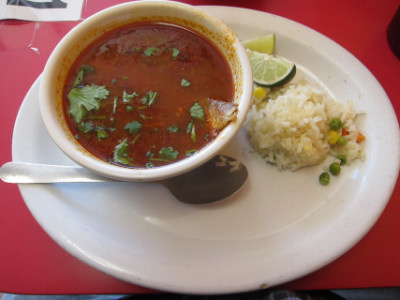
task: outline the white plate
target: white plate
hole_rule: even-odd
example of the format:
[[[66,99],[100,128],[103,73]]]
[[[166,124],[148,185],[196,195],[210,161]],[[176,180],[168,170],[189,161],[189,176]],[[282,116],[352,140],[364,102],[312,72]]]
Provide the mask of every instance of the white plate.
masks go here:
[[[301,170],[296,172],[280,171],[262,161],[256,154],[252,154],[244,130],[240,133],[224,152],[240,159],[249,169],[248,181],[239,193],[221,203],[202,207],[184,205],[175,200],[164,187],[150,183],[55,184],[47,185],[20,185],[20,190],[32,214],[53,239],[69,252],[88,264],[113,276],[132,283],[162,290],[187,293],[232,293],[276,285],[298,278],[324,266],[348,250],[364,236],[377,220],[391,195],[399,169],[400,143],[398,123],[389,99],[377,81],[361,63],[341,47],[322,35],[304,26],[277,16],[245,9],[213,6],[203,8],[224,20],[243,40],[274,31],[277,36],[276,53],[306,67],[320,79],[337,98],[343,101],[353,99],[356,109],[367,112],[363,130],[367,137],[366,162],[356,161],[326,187],[319,186],[318,179],[321,166]],[[51,141],[42,123],[38,107],[38,79],[27,94],[16,121],[13,143],[13,160],[43,163],[74,164]]]

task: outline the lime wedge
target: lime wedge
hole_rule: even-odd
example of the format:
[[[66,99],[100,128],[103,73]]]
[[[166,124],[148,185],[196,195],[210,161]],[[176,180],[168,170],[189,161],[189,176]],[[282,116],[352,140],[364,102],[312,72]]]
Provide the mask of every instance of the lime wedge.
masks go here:
[[[253,73],[253,79],[256,84],[267,87],[274,87],[282,85],[290,81],[295,76],[296,72],[296,67],[294,63],[283,58],[253,51],[247,49],[248,54]]]
[[[261,53],[272,54],[274,50],[275,44],[275,34],[269,34],[267,35],[259,36],[259,37],[252,39],[243,42],[244,47],[253,51],[256,51]]]

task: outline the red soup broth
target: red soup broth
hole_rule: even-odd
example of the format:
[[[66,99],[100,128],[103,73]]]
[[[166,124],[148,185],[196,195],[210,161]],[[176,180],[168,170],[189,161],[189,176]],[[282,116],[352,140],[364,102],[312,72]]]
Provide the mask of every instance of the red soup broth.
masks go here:
[[[71,131],[82,145],[95,156],[105,161],[126,167],[145,168],[161,166],[181,160],[199,151],[217,136],[221,128],[216,128],[211,121],[212,117],[209,112],[210,101],[215,98],[221,103],[232,103],[234,96],[233,78],[228,64],[222,53],[206,38],[185,28],[162,23],[139,23],[114,30],[94,42],[83,51],[72,67],[68,75],[64,92],[64,112]]]

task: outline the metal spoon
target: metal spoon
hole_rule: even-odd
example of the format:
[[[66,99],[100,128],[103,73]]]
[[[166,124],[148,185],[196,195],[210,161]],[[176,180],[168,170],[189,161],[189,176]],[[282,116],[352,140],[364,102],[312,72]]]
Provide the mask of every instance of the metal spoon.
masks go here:
[[[226,198],[239,190],[247,179],[248,173],[247,168],[239,161],[233,158],[222,155],[217,155],[211,160],[197,168],[184,174],[164,180],[155,182],[162,184],[167,187],[172,194],[180,201],[189,204],[206,204],[215,202]],[[24,184],[31,183],[37,183],[94,182],[111,182],[116,180],[98,175],[85,168],[74,166],[50,165],[19,162],[7,162],[0,169],[0,177],[4,182]]]

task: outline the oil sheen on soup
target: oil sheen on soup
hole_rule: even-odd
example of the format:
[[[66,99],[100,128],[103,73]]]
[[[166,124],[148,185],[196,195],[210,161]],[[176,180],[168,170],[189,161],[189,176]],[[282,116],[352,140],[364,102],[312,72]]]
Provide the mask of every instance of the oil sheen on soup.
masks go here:
[[[220,51],[204,37],[185,28],[163,23],[142,23],[123,27],[108,33],[87,47],[73,65],[69,73],[64,92],[64,109],[67,122],[76,139],[95,156],[105,161],[125,167],[140,168],[158,167],[181,160],[195,154],[212,141],[227,124],[235,119],[237,107],[233,102],[234,96],[233,76],[226,60]]]

